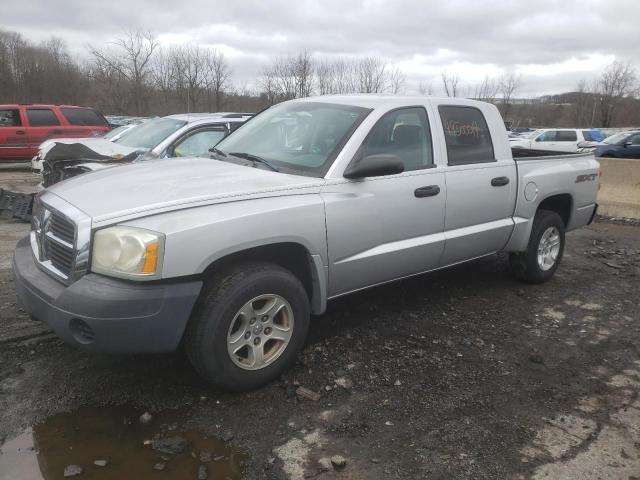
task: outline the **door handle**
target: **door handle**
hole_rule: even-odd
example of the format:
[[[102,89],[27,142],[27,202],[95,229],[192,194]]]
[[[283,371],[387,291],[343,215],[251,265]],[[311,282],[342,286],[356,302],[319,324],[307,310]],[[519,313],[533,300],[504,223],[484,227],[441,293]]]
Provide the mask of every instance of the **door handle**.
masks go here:
[[[499,186],[503,186],[508,185],[510,181],[508,177],[504,176],[500,177],[496,177],[491,180],[491,185],[496,187]]]
[[[24,135],[25,133],[25,131],[23,130],[18,130],[14,133],[16,133],[16,135]]]
[[[414,191],[414,193],[415,197],[420,198],[434,196],[439,194],[440,192],[440,187],[437,185],[429,185],[431,186],[426,186],[418,188]]]

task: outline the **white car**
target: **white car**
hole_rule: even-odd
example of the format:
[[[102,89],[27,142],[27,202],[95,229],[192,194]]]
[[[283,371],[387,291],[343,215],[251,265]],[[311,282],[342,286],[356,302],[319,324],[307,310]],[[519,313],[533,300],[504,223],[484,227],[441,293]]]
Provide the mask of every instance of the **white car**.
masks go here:
[[[39,147],[37,155],[32,158],[31,163],[33,172],[40,173],[42,170],[44,158],[49,151],[58,143],[70,144],[77,143],[82,143],[90,148],[94,145],[100,145],[104,144],[103,140],[107,140],[111,142],[116,142],[125,134],[142,123],[143,121],[129,124],[114,128],[102,137],[70,138],[57,138],[45,140]]]
[[[202,113],[180,114],[153,118],[122,133],[115,139],[96,138],[86,139],[55,139],[51,144],[43,143],[40,148],[38,155],[32,159],[32,169],[36,172],[42,172],[45,157],[48,151],[57,143],[75,144],[79,143],[102,155],[116,158],[126,156],[134,152],[154,157],[173,156],[169,150],[189,138],[190,154],[194,155],[206,153],[192,149],[201,143],[208,148],[245,122],[252,114],[242,113],[218,112],[220,113]]]
[[[513,138],[509,139],[511,148],[520,148],[538,150],[569,152],[577,152],[579,149],[578,144],[587,141],[594,141],[595,130],[583,129],[541,129],[533,132],[529,135],[521,138]]]

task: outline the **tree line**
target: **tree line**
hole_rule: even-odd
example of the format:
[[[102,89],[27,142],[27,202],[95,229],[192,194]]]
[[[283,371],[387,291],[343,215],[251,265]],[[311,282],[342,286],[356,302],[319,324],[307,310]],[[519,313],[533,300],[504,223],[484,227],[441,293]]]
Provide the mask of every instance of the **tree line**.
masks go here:
[[[406,74],[381,57],[321,57],[306,50],[293,54],[273,58],[260,72],[252,86],[234,83],[231,64],[221,51],[196,44],[163,47],[152,33],[138,30],[127,31],[111,42],[101,45],[88,45],[86,59],[74,59],[62,40],[54,37],[37,45],[15,32],[0,30],[0,103],[69,103],[95,106],[106,114],[161,115],[180,112],[229,111],[258,111],[275,103],[316,94],[363,93],[404,94],[408,89]],[[421,81],[417,88],[421,95],[443,94],[450,97],[467,97],[495,103],[507,121],[519,126],[597,126],[640,125],[637,75],[631,63],[615,61],[597,78],[581,81],[573,92],[524,101],[516,97],[523,87],[523,77],[514,73],[506,73],[498,77],[487,76],[478,84],[465,83],[460,74],[443,70],[437,83]]]

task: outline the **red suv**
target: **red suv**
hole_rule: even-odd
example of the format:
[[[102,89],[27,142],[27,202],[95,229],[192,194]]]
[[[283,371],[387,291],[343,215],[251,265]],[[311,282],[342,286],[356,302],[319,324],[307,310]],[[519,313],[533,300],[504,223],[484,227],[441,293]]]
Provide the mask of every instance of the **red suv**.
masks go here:
[[[65,137],[82,137],[101,136],[110,130],[110,126],[102,114],[91,108],[63,105],[19,104],[6,104],[0,106],[0,161],[8,161],[29,159],[35,155],[40,144],[47,139]]]

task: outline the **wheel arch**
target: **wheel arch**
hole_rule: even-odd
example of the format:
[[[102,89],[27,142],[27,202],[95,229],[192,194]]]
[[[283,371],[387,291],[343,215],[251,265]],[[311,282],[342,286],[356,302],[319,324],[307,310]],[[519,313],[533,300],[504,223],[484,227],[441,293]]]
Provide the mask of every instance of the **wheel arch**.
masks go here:
[[[309,298],[312,313],[317,315],[325,312],[327,297],[327,280],[326,269],[320,256],[312,254],[307,247],[300,243],[292,241],[282,241],[249,247],[240,247],[223,255],[209,263],[204,269],[202,273],[203,278],[208,278],[215,272],[228,267],[234,263],[258,261],[270,262],[280,266],[292,272],[302,283]]]
[[[538,205],[536,209],[536,213],[541,210],[548,210],[557,213],[562,219],[566,228],[567,228],[571,219],[571,214],[573,206],[573,199],[572,194],[566,193],[557,194],[551,195],[543,199]]]

